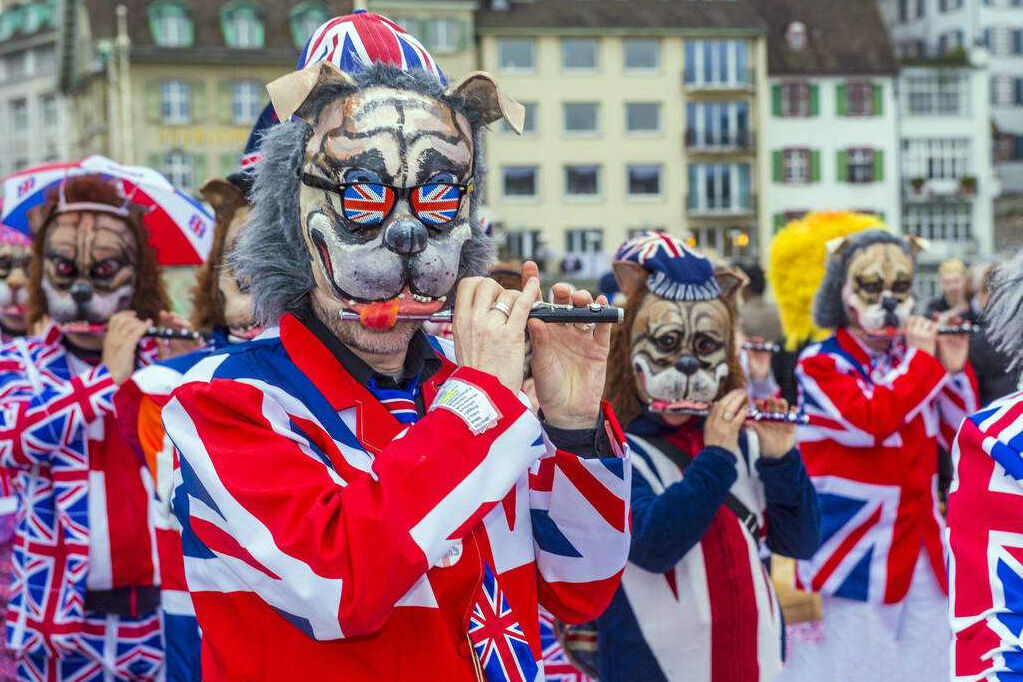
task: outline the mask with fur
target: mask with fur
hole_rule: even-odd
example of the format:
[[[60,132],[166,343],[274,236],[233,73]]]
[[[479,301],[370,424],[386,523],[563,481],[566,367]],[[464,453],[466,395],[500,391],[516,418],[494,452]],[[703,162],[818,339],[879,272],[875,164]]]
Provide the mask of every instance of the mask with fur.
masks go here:
[[[29,263],[31,259],[30,247],[26,244],[0,243],[0,320],[4,329],[12,333],[21,334],[25,333],[27,326],[25,318]]]

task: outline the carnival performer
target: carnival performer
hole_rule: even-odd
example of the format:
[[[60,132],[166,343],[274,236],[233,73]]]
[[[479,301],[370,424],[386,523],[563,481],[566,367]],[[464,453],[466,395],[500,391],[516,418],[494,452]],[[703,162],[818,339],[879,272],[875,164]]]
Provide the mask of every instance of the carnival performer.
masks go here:
[[[836,329],[834,336],[806,347],[796,368],[802,406],[811,422],[798,430],[799,447],[822,503],[822,547],[809,561],[798,561],[796,575],[799,586],[822,594],[822,641],[802,642],[792,648],[782,680],[889,680],[932,682],[948,675],[949,631],[941,625],[947,602],[941,519],[936,498],[938,438],[976,406],[976,389],[967,361],[968,338],[964,335],[937,335],[937,323],[912,314],[915,239],[903,239],[885,230],[869,229],[831,243],[825,278],[814,300],[814,320],[818,327]]]
[[[453,681],[539,679],[538,602],[569,622],[593,617],[608,604],[629,551],[628,494],[631,471],[611,413],[599,409],[610,330],[605,326],[548,325],[531,319],[532,367],[543,422],[528,409],[521,394],[527,315],[540,290],[535,264],[524,267],[524,291],[511,291],[484,277],[493,254],[474,217],[481,179],[479,131],[503,116],[520,129],[523,108],[504,96],[489,75],[477,72],[451,88],[416,38],[381,16],[360,12],[331,20],[315,32],[303,56],[304,69],[270,84],[271,99],[282,122],[265,136],[252,195],[254,209],[230,261],[249,284],[257,320],[280,325],[263,337],[204,359],[188,372],[162,413],[167,431],[177,449],[182,479],[173,506],[183,528],[185,572],[202,632],[202,680],[390,680],[428,677]],[[454,344],[432,340],[404,316],[433,314],[454,298]],[[555,286],[558,302],[587,305],[592,297]]]
[[[112,396],[137,366],[155,360],[159,349],[142,335],[168,306],[154,251],[150,247],[140,208],[119,193],[119,188],[98,176],[83,175],[66,179],[39,209],[28,294],[28,324],[43,324],[41,336],[16,340],[0,349],[0,444],[0,464],[12,471],[19,499],[14,554],[14,578],[7,620],[7,643],[17,656],[19,680],[153,680],[161,672],[162,658],[156,559],[148,517],[152,482],[141,461],[119,435]]]
[[[1023,466],[1023,392],[1016,392],[991,403],[963,421],[951,449],[956,473],[950,492],[948,514],[950,613],[953,636],[952,679],[958,682],[977,680],[1013,680],[1023,675],[1023,650],[1019,625],[1023,617]],[[1021,250],[1013,259],[998,268],[991,284],[991,297],[984,312],[985,332],[993,347],[1013,360],[1015,367],[1023,363],[1023,254]]]
[[[633,536],[629,562],[610,608],[599,618],[599,679],[603,682],[648,681],[773,680],[781,667],[781,622],[774,591],[760,556],[762,542],[774,553],[809,558],[818,546],[818,501],[794,444],[794,423],[747,422],[747,396],[736,344],[736,298],[746,279],[739,272],[718,266],[667,234],[654,234],[622,251],[613,268],[626,299],[626,322],[613,336],[607,392],[617,414],[628,420],[627,435],[634,461],[632,500]],[[772,399],[758,403],[765,410],[787,414],[784,400]]]

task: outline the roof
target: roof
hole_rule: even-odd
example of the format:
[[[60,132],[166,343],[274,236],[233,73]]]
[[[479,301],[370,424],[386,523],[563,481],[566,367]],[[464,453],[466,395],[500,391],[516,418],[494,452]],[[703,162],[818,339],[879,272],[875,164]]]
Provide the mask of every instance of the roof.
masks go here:
[[[686,30],[716,30],[763,33],[765,25],[748,0],[546,0],[510,1],[506,10],[494,10],[492,0],[483,0],[476,16],[477,30],[482,33],[515,32],[524,29],[580,33],[598,31],[626,32],[630,30],[664,33]]]
[[[895,74],[898,70],[897,62],[877,4],[870,0],[749,0],[759,11],[768,26],[768,75],[828,75],[835,74],[870,75]],[[786,38],[786,32],[793,21],[800,21],[807,27],[807,47],[797,51],[789,48]]]

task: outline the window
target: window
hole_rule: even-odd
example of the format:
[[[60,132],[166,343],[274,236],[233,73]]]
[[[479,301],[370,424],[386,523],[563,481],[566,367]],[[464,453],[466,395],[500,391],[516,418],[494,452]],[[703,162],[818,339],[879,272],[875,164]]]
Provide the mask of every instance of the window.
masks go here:
[[[505,242],[509,259],[527,259],[536,260],[542,272],[546,269],[540,262],[542,254],[541,245],[543,241],[542,232],[538,230],[518,230],[505,232]]]
[[[839,115],[858,116],[875,116],[875,89],[873,83],[862,81],[849,81],[845,87],[845,111],[840,110]],[[843,95],[840,88],[839,98]]]
[[[875,181],[874,164],[874,150],[865,148],[852,148],[847,151],[847,178],[850,183],[869,183]]]
[[[921,18],[925,16],[925,12],[926,0],[916,0],[916,18]]]
[[[289,13],[289,20],[293,43],[297,49],[303,49],[306,43],[318,27],[327,21],[330,16],[325,7],[318,2],[305,2],[293,7]]]
[[[962,30],[954,30],[940,34],[938,38],[938,53],[943,55],[963,47],[964,36]]]
[[[596,165],[571,165],[565,167],[565,195],[571,197],[597,197],[600,192],[600,167]]]
[[[929,204],[908,204],[904,206],[903,226],[906,233],[922,237],[932,241],[967,241],[972,239],[972,211],[970,205],[957,203]]]
[[[564,102],[563,109],[564,132],[568,133],[585,134],[593,134],[598,132],[599,126],[598,103],[592,102]]]
[[[966,95],[969,84],[967,80],[969,76],[953,71],[942,70],[924,74],[907,76],[903,78],[904,107],[910,114],[923,116],[934,115],[952,115],[965,116],[969,115],[969,99]]]
[[[29,126],[27,98],[18,98],[10,101],[9,106],[10,117],[12,130],[16,133],[26,132]]]
[[[430,22],[428,32],[430,49],[439,54],[448,54],[458,52],[460,48],[460,25],[457,20],[449,19],[438,19]]]
[[[908,22],[908,0],[897,0],[897,8],[898,18],[899,22],[905,23]]]
[[[535,134],[537,131],[537,116],[538,104],[535,102],[522,102],[525,112],[522,134]],[[510,133],[514,132],[510,125],[506,121],[502,119],[501,130],[506,133]]]
[[[34,65],[33,72],[37,75],[54,73],[56,69],[56,51],[51,47],[33,50],[33,55]]]
[[[568,229],[566,233],[565,249],[567,253],[578,254],[599,254],[603,252],[603,230],[599,229]]]
[[[623,41],[624,57],[624,66],[626,71],[653,71],[659,69],[660,41],[655,39],[627,39]]]
[[[1011,76],[1005,74],[992,76],[991,89],[992,104],[999,105],[1011,105],[1015,103],[1016,95],[1016,79]]]
[[[709,250],[715,251],[727,259],[747,259],[755,253],[754,243],[751,238],[752,230],[751,226],[733,226],[725,227],[709,226],[695,226],[690,229],[692,236],[691,240],[687,240],[692,246],[704,251]]]
[[[790,50],[797,51],[801,51],[806,48],[807,38],[806,25],[800,21],[793,21],[788,27],[786,31],[786,41]]]
[[[11,80],[18,80],[24,78],[28,75],[27,57],[28,51],[20,51],[9,55],[5,60],[5,69],[7,78]]]
[[[498,57],[500,69],[506,71],[531,71],[535,69],[535,42],[530,39],[500,39],[498,43]]]
[[[905,177],[945,180],[957,180],[969,174],[970,140],[965,138],[923,138],[903,139],[902,144],[902,172]]]
[[[570,229],[565,231],[565,249],[566,255],[561,264],[561,270],[563,274],[581,277],[597,277],[607,270],[607,263],[603,243],[603,230],[599,229],[589,228],[587,229]]]
[[[714,87],[746,85],[752,81],[749,70],[748,44],[744,41],[688,40],[685,45],[685,65],[684,78],[686,86]]]
[[[805,184],[810,182],[811,178],[810,172],[811,158],[811,154],[809,149],[787,149],[782,152],[783,171],[782,176],[782,181],[787,184]]]
[[[188,124],[191,120],[191,91],[188,83],[181,81],[163,81],[161,85],[161,116],[164,124]]]
[[[55,127],[58,123],[57,98],[55,94],[52,93],[41,96],[40,100],[40,106],[42,114],[43,125],[47,127]]]
[[[504,197],[537,197],[537,180],[538,170],[536,166],[507,166],[502,168],[502,184]]]
[[[939,10],[942,12],[947,12],[952,11],[963,8],[963,0],[939,0]]]
[[[662,166],[654,164],[647,165],[628,165],[627,170],[628,195],[633,196],[657,196],[661,194],[661,182]]]
[[[591,71],[596,69],[598,64],[598,42],[594,39],[562,39],[561,44],[562,66],[563,70],[586,70]]]
[[[156,44],[162,47],[190,47],[193,43],[193,25],[188,12],[184,5],[171,1],[152,2],[148,8],[148,18],[151,33]]]
[[[775,87],[780,87],[780,115],[784,117],[811,117],[811,88],[809,84],[804,82],[788,82]]]
[[[700,149],[705,148],[736,147],[743,148],[750,146],[749,119],[749,104],[744,101],[725,101],[721,102],[687,102],[686,139],[687,147]]]
[[[255,7],[246,2],[234,2],[224,6],[221,11],[221,21],[226,43],[229,47],[242,49],[263,48],[265,39],[264,27]]]
[[[750,164],[689,164],[688,169],[687,209],[693,213],[730,213],[749,212],[752,208]]]
[[[626,131],[630,133],[655,133],[660,132],[661,126],[660,120],[661,104],[657,102],[626,102]]]
[[[193,162],[191,156],[180,150],[172,150],[164,155],[164,174],[173,185],[178,188],[191,188],[193,185]]]
[[[237,125],[250,125],[258,119],[263,109],[263,89],[259,83],[254,81],[240,81],[232,84],[232,120]]]

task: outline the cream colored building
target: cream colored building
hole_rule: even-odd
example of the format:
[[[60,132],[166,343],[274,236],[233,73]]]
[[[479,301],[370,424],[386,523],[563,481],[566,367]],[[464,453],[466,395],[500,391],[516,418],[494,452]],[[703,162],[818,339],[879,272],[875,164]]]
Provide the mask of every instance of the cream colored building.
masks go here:
[[[758,97],[764,91],[765,39],[761,20],[745,2],[669,3],[658,0],[595,3],[585,0],[534,0],[530,2],[493,3],[476,14],[481,68],[496,74],[510,95],[527,105],[527,131],[521,138],[499,125],[488,141],[489,178],[485,200],[503,224],[512,256],[534,256],[547,250],[548,266],[568,255],[579,277],[594,277],[607,269],[607,257],[628,235],[647,228],[689,234],[694,242],[731,258],[756,257],[758,216],[756,154]]]

